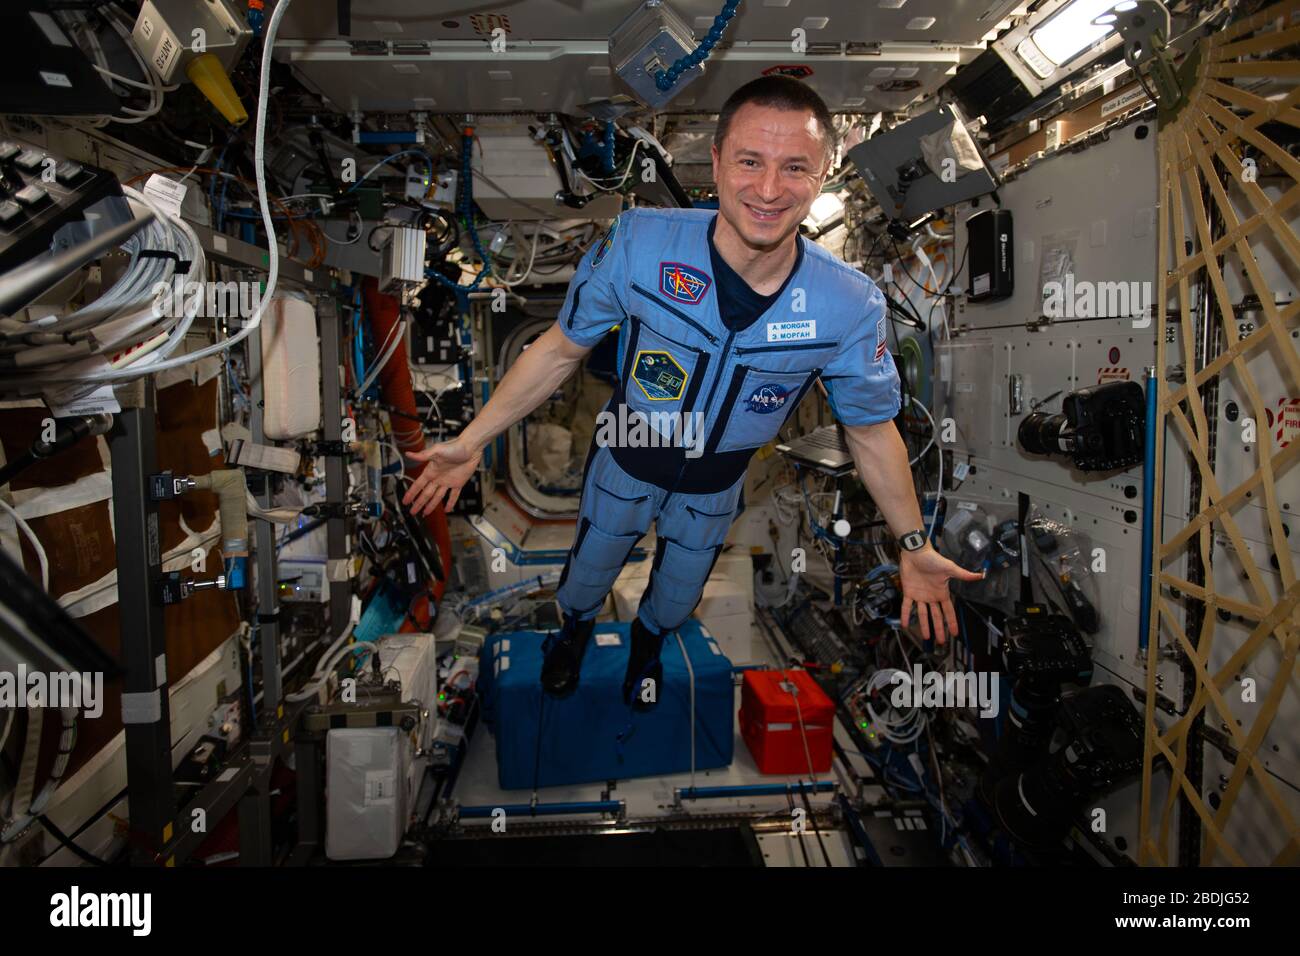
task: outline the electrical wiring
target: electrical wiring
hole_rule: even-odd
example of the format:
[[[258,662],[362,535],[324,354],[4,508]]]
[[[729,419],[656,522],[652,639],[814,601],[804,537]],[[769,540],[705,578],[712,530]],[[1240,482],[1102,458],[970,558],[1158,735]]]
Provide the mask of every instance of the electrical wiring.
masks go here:
[[[134,207],[145,207],[155,218],[122,246],[132,256],[126,271],[110,289],[90,304],[61,317],[48,317],[32,322],[0,320],[0,387],[31,394],[57,382],[99,383],[134,379],[150,370],[169,366],[166,357],[181,346],[203,304],[203,294],[193,295],[194,288],[202,290],[205,262],[202,247],[191,226],[162,212],[146,195],[124,186],[124,193]],[[181,282],[175,282],[174,262],[190,262]],[[194,359],[187,356],[175,365],[187,364]]]
[[[602,186],[599,180],[593,179],[580,169],[576,169],[577,173],[592,186],[599,190],[609,192],[616,192],[621,189],[630,175],[635,159],[638,150],[645,144],[643,140],[637,139],[631,151],[623,174],[615,186]]]
[[[903,745],[915,742],[925,731],[928,721],[925,711],[918,707],[907,709],[900,714],[891,706],[884,714],[878,713],[871,704],[871,696],[878,691],[895,688],[904,681],[911,683],[911,674],[896,668],[881,668],[872,674],[865,689],[864,706],[876,730],[891,743]]]
[[[137,49],[131,37],[131,33],[122,23],[116,10],[111,8],[108,13],[103,14],[102,19],[117,34],[122,45],[135,62],[144,81],[134,80],[108,69],[107,59],[99,40],[84,13],[79,14],[72,22],[76,23],[78,29],[68,31],[84,40],[94,60],[93,67],[103,76],[127,87],[140,89],[149,93],[149,105],[143,109],[119,107],[126,116],[106,115],[92,118],[87,124],[72,124],[102,128],[110,123],[129,125],[141,123],[155,116],[162,108],[165,93],[180,88],[176,86],[166,87]]]
[[[302,514],[303,508],[279,507],[263,507],[249,491],[246,496],[247,511],[250,516],[257,517],[270,522],[280,524],[291,524],[297,521]]]
[[[24,751],[23,770],[27,784],[15,790],[15,802],[11,809],[12,816],[0,831],[0,841],[9,842],[21,835],[35,818],[41,815],[56,791],[68,767],[77,739],[77,720],[79,712],[75,707],[59,708],[62,727],[59,738],[57,754],[46,781],[39,792],[29,800],[27,810],[20,810],[19,790],[28,792],[33,783],[44,708],[35,708],[29,718],[29,733]],[[33,755],[30,763],[27,754]]]
[[[542,228],[538,226],[534,230],[528,263],[523,273],[516,278],[509,277],[514,265],[507,269],[507,274],[505,278],[500,279],[501,286],[505,288],[513,288],[527,280],[532,272],[536,257]]]
[[[909,466],[915,467],[916,464],[923,459],[930,449],[934,445],[937,434],[934,428],[934,421],[928,410],[917,398],[911,395],[910,400],[912,404],[920,407],[930,421],[932,427],[931,432],[931,436],[925,447],[914,457],[909,462]]]
[[[425,159],[427,174],[431,181],[433,177],[434,165],[432,157],[422,150],[414,149],[405,149],[389,155],[378,162],[368,170],[348,189],[347,193],[354,192],[373,175],[382,168],[401,157],[409,155],[418,155]]]
[[[49,592],[49,563],[47,554],[43,546],[28,523],[18,514],[14,507],[0,497],[0,507],[11,516],[30,544],[37,555],[41,573],[41,580],[42,586],[47,593]]]
[[[316,672],[304,687],[296,692],[285,695],[285,699],[295,703],[311,698],[330,680],[333,667],[349,653],[368,648],[371,653],[378,653],[378,647],[371,641],[357,641],[351,645],[339,646],[338,650],[323,656]],[[351,636],[351,628],[346,633]]]
[[[927,537],[932,536],[942,500],[943,460],[943,449],[941,444],[935,446],[938,454],[938,476],[935,493],[935,501],[928,530]],[[914,398],[913,402],[920,408],[930,423],[932,431],[931,444],[934,444],[934,436],[938,434],[937,426],[933,417],[929,410],[925,405]],[[924,451],[916,460],[920,460],[924,454]]]
[[[223,353],[256,331],[274,295],[279,276],[279,255],[266,186],[265,157],[265,129],[274,36],[292,0],[281,0],[268,22],[260,75],[255,140],[255,173],[258,198],[268,242],[267,277],[257,308],[234,335],[174,358],[170,357],[183,343],[203,300],[200,296],[189,296],[189,304],[178,310],[171,287],[159,294],[152,286],[146,299],[137,287],[138,277],[129,272],[110,293],[129,278],[131,311],[120,319],[120,327],[112,329],[111,345],[94,347],[81,355],[64,357],[60,361],[122,350],[154,339],[158,333],[152,327],[160,323],[170,331],[170,338],[147,353],[133,353],[121,367],[98,371],[75,370],[65,367],[33,376],[0,378],[0,389],[23,388],[65,381],[103,383],[132,380],[146,374],[187,366],[208,356]],[[192,263],[186,279],[201,285],[205,266],[201,244],[191,227],[181,219],[162,212],[146,195],[124,186],[126,196],[152,210],[156,219],[145,230],[161,224],[164,231],[168,225],[185,239],[187,256],[176,256]],[[102,321],[104,308],[98,300],[93,305],[74,314],[81,329],[94,325],[94,338],[99,341],[107,329]],[[137,244],[135,261],[143,249],[138,234],[131,240]],[[32,350],[16,353],[30,363]],[[53,326],[64,332],[67,328],[56,321]],[[179,310],[180,316],[159,319],[159,315],[174,316]]]
[[[405,317],[393,327],[385,341],[381,355],[377,359],[373,368],[367,373],[366,377],[357,388],[356,393],[362,396],[373,385],[386,365],[402,342],[407,323]]]

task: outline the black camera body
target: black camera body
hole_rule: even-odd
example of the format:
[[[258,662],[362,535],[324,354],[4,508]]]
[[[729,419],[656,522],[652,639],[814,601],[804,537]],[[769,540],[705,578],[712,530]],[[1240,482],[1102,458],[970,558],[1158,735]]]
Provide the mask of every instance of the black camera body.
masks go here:
[[[1062,402],[1062,413],[1056,415],[1034,412],[1021,421],[1018,431],[1018,441],[1025,453],[1037,455],[1069,455],[1080,472],[1109,471],[1130,467],[1143,460],[1145,436],[1145,401],[1141,386],[1130,381],[1095,385],[1067,394]]]

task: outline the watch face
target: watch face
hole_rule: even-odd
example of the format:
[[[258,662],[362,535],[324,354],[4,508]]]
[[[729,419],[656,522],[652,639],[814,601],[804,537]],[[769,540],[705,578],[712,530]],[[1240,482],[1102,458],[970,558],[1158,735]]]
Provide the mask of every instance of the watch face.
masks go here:
[[[910,551],[918,550],[924,546],[925,542],[925,537],[920,531],[914,531],[906,534],[900,538],[900,542],[903,548]]]

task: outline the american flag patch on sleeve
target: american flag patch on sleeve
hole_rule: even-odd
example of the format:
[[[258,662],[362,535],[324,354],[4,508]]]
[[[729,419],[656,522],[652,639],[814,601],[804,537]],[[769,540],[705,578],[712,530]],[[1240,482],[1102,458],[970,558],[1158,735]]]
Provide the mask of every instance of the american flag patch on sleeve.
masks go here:
[[[887,350],[886,327],[886,318],[883,313],[878,319],[877,328],[877,344],[874,357],[874,362],[880,362],[883,358]]]

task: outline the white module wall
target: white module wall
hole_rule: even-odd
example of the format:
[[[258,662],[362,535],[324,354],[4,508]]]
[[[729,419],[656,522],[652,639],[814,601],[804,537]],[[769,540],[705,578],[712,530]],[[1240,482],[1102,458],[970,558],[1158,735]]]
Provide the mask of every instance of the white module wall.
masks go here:
[[[1157,256],[1156,202],[1157,190],[1155,125],[1134,122],[1080,152],[1055,154],[1032,166],[998,190],[1001,207],[1012,212],[1015,288],[1010,298],[989,302],[957,301],[952,320],[955,337],[936,346],[936,420],[953,419],[957,441],[945,446],[953,465],[966,462],[973,471],[949,496],[949,511],[974,504],[1001,517],[1015,517],[1019,492],[1025,492],[1039,511],[1066,524],[1087,540],[1087,547],[1104,549],[1105,571],[1092,575],[1102,627],[1092,641],[1097,682],[1124,686],[1139,711],[1146,680],[1139,621],[1142,511],[1142,467],[1118,473],[1081,473],[1065,458],[1028,457],[1017,445],[1017,429],[1026,415],[1035,410],[1058,414],[1064,394],[1098,382],[1126,378],[1144,385],[1144,368],[1155,363],[1155,334],[1177,334],[1155,319]],[[1127,308],[1092,316],[1069,315],[1044,322],[1043,282],[1061,279],[1069,271],[1075,283],[1140,283]],[[1109,819],[1105,838],[1120,852],[1136,858],[1140,785],[1136,780],[1100,801]],[[1187,518],[1186,468],[1172,459],[1165,499],[1166,526],[1181,527]],[[1157,692],[1167,709],[1182,708],[1182,673],[1177,661],[1162,658],[1157,669]],[[965,221],[974,211],[990,207],[991,196],[957,208],[957,262],[967,255]],[[1019,375],[1021,409],[1013,411],[1010,390]]]

